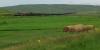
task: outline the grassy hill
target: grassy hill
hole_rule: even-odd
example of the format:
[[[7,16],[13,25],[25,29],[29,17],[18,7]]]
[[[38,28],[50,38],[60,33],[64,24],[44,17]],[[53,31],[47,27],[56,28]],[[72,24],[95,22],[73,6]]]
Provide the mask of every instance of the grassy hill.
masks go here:
[[[67,13],[72,12],[79,13],[85,11],[83,12],[87,13],[87,11],[93,12],[94,14],[94,10],[96,12],[100,12],[100,6],[86,5],[74,5],[60,4],[32,4],[28,5],[21,5],[13,6],[5,7],[1,7],[0,11],[1,10],[3,9],[9,11],[13,13],[20,12],[27,12],[40,13]],[[90,12],[90,14],[91,14],[91,13]]]

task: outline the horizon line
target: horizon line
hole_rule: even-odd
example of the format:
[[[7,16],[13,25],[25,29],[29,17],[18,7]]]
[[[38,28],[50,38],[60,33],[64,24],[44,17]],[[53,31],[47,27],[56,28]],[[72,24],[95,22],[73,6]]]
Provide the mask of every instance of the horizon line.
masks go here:
[[[47,5],[52,5],[54,4],[49,4],[45,3],[41,4],[43,3],[39,3],[35,4],[20,4],[12,5],[4,6],[0,6],[1,7],[6,7],[15,6],[26,5],[44,5],[42,4]],[[53,3],[58,5],[62,4],[63,5],[85,5],[96,6],[100,6],[100,5],[96,5],[88,4],[69,4],[57,3]]]

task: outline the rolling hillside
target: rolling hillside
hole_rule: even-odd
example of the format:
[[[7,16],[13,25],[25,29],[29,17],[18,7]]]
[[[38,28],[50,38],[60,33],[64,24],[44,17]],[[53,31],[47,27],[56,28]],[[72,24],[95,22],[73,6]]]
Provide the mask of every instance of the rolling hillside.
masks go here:
[[[93,12],[92,13],[92,14],[96,12],[98,12],[96,13],[100,12],[100,6],[86,5],[72,5],[58,4],[32,4],[34,5],[31,4],[29,5],[21,5],[13,6],[5,7],[1,7],[0,10],[2,10],[3,9],[13,13],[20,12],[27,12],[40,13],[65,13],[74,12],[80,14],[80,12],[83,13],[81,12],[85,12],[87,15],[87,10],[89,14],[89,12]],[[90,13],[90,14],[91,14],[91,13]]]

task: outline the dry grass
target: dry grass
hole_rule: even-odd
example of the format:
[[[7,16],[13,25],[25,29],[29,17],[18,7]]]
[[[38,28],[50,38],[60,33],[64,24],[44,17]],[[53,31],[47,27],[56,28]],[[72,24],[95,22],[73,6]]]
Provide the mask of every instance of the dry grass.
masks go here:
[[[85,39],[91,37],[92,36],[93,38],[93,36],[98,34],[91,32],[82,32],[80,33],[70,35],[66,35],[63,37],[56,38],[52,37],[45,37],[35,40],[33,40],[31,39],[26,42],[24,42],[21,44],[17,44],[17,45],[6,48],[2,49],[3,50],[20,50],[27,47],[37,48],[37,47],[48,44],[50,44],[54,43],[52,44],[56,43],[60,44],[58,43],[64,43],[66,41],[79,41],[85,38]],[[99,28],[98,30],[97,28],[95,32],[100,32]],[[62,48],[64,46],[63,44]],[[39,39],[39,43],[38,41]]]

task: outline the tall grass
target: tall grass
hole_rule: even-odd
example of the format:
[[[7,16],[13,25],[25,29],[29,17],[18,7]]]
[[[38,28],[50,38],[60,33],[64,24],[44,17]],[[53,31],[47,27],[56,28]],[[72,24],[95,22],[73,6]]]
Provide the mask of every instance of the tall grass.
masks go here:
[[[100,28],[100,21],[98,17],[93,17],[77,16],[24,16],[26,17],[20,16],[16,16],[18,17],[12,16],[8,16],[10,17],[5,16],[1,16],[0,19],[0,50],[100,50],[100,45],[99,41],[100,43],[99,37],[100,39],[99,34],[100,36],[99,32],[99,29],[98,30],[98,31],[92,32],[94,31],[90,32],[83,32],[79,33],[75,32],[71,33],[72,32],[63,32],[63,28],[65,25],[76,24],[82,23],[83,24],[92,24],[96,26],[96,28],[99,28]],[[40,40],[40,42],[37,41]]]

